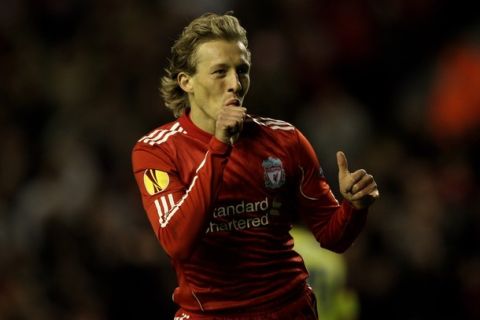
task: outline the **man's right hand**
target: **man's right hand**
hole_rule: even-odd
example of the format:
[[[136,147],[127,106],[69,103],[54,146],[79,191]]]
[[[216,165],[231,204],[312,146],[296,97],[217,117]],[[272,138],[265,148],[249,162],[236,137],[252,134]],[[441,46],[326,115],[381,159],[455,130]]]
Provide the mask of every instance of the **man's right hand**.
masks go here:
[[[243,107],[235,106],[224,106],[220,111],[217,118],[215,132],[215,137],[219,140],[227,144],[231,144],[235,143],[238,139],[240,133],[243,128],[243,123],[245,119],[247,109]]]

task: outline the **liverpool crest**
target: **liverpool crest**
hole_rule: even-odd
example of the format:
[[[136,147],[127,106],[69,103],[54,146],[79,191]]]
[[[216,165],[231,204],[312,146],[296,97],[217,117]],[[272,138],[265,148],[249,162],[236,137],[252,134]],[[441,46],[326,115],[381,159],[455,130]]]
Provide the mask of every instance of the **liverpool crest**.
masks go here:
[[[264,174],[265,186],[268,188],[273,189],[281,187],[285,182],[285,171],[282,164],[281,160],[273,157],[269,157],[261,163],[264,169]]]

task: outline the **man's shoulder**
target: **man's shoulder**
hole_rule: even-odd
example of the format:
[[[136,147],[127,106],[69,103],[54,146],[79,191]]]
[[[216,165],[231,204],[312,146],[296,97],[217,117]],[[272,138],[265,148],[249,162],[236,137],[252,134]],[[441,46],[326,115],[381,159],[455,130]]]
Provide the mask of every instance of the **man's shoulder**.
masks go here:
[[[284,134],[289,135],[294,134],[296,130],[295,126],[288,122],[281,120],[267,117],[263,117],[254,115],[248,115],[246,121],[251,124],[251,126],[255,127],[263,131],[265,131],[271,134]]]
[[[185,133],[185,131],[178,120],[177,120],[162,125],[148,132],[137,141],[133,149],[139,148],[146,147],[144,148],[156,147],[172,143],[175,139],[175,137],[179,134]]]

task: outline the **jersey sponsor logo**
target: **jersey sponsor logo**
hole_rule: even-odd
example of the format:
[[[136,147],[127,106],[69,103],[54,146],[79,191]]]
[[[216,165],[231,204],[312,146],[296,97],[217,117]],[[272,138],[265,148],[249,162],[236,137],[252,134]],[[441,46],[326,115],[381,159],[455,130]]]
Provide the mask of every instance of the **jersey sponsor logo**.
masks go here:
[[[240,203],[231,205],[225,206],[216,207],[213,212],[213,218],[220,218],[229,216],[238,215],[244,213],[250,213],[263,211],[267,211],[269,208],[268,197],[266,197],[262,201],[250,202],[241,201]]]
[[[264,169],[264,178],[266,187],[272,189],[280,188],[285,182],[285,171],[282,163],[280,159],[272,157],[269,157],[261,163]]]
[[[144,173],[143,179],[144,181],[144,185],[146,190],[149,195],[154,195],[166,189],[169,183],[169,178],[167,173],[159,170],[153,169],[147,169]]]
[[[252,228],[257,228],[269,226],[270,222],[269,213],[262,214],[264,215],[253,217],[248,217],[234,218],[226,222],[216,222],[210,221],[206,231],[207,234],[210,233],[222,232],[239,231]]]
[[[188,314],[184,313],[183,312],[180,316],[176,316],[175,315],[174,320],[181,320],[190,319],[190,316]]]
[[[225,206],[216,207],[213,211],[212,215],[213,219],[209,223],[207,227],[206,234],[210,233],[223,232],[239,231],[247,229],[267,227],[270,223],[272,211],[268,197],[262,200],[251,202],[242,201],[238,203]],[[276,210],[280,206],[275,206]],[[276,211],[274,215],[279,215]]]

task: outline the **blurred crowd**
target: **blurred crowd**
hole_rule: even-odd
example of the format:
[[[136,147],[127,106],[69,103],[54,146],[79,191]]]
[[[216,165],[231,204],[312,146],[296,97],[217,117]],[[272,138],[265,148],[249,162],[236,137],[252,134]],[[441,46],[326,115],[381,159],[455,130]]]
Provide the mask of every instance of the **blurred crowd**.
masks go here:
[[[176,278],[148,223],[131,171],[130,152],[136,140],[149,130],[173,119],[159,97],[158,86],[172,43],[184,26],[194,17],[208,11],[220,13],[233,10],[247,30],[252,57],[252,87],[245,103],[251,113],[287,120],[301,129],[313,144],[332,187],[337,192],[335,151],[344,150],[353,169],[363,167],[375,175],[382,197],[372,208],[366,229],[344,257],[347,264],[348,286],[358,294],[360,307],[356,319],[480,319],[480,184],[480,67],[480,15],[473,2],[430,0],[283,0],[279,1],[73,0],[4,0],[0,1],[0,213],[0,319],[64,319],[81,320],[171,318],[175,308],[170,297]]]

